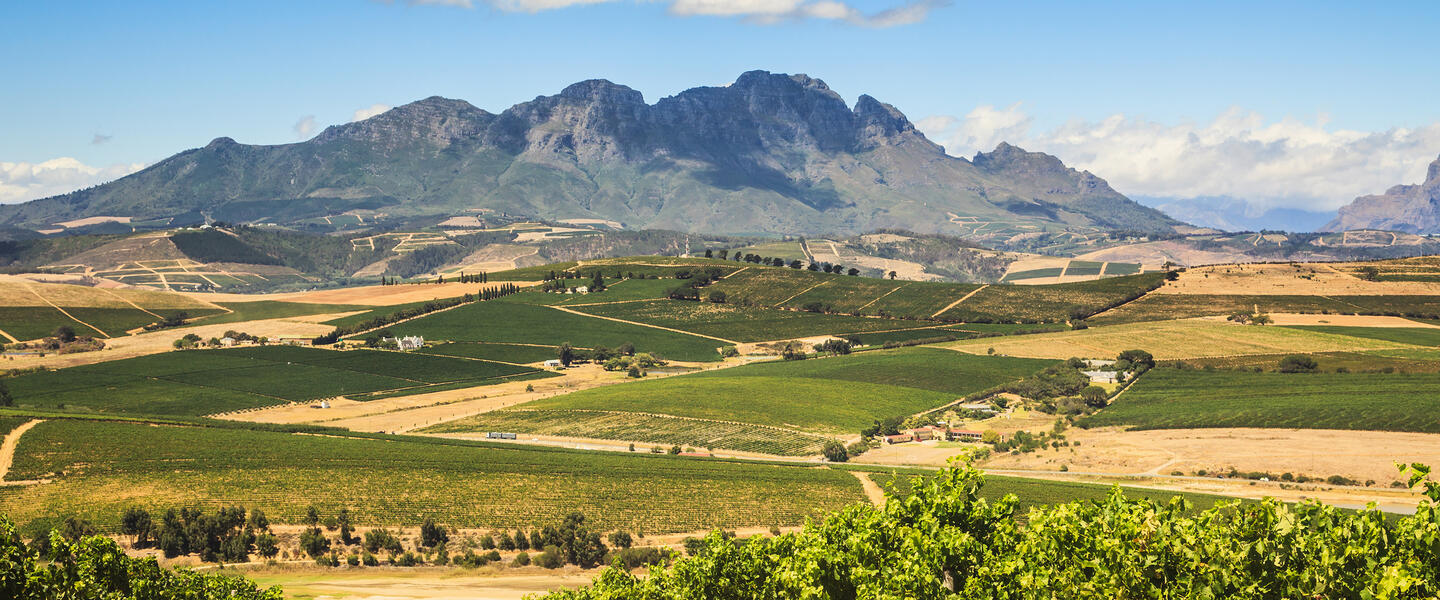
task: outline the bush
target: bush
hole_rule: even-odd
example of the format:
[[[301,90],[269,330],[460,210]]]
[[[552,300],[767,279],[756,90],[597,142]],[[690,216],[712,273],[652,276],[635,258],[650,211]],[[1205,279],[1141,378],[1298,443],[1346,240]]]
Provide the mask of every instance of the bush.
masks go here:
[[[837,440],[831,439],[827,439],[823,446],[822,452],[827,461],[834,462],[844,462],[848,461],[849,455],[844,445]]]
[[[565,561],[565,557],[562,551],[558,546],[552,545],[546,545],[542,553],[535,557],[534,561],[536,565],[548,569],[555,569],[564,565]]]
[[[519,567],[528,566],[531,562],[530,555],[526,552],[519,552],[511,563],[514,566]]]
[[[649,547],[643,548],[624,548],[611,554],[609,562],[613,563],[618,561],[627,569],[635,569],[646,566],[664,564],[669,562],[678,555],[671,550]]]
[[[1306,373],[1315,372],[1318,367],[1317,361],[1312,357],[1304,355],[1290,355],[1281,359],[1279,363],[1279,371],[1282,373]]]
[[[311,527],[303,531],[299,539],[299,545],[302,550],[311,557],[318,558],[328,552],[330,547],[330,541],[318,527]]]
[[[630,534],[623,531],[616,531],[609,535],[608,540],[613,547],[620,549],[626,549],[631,547],[633,542],[632,536]]]

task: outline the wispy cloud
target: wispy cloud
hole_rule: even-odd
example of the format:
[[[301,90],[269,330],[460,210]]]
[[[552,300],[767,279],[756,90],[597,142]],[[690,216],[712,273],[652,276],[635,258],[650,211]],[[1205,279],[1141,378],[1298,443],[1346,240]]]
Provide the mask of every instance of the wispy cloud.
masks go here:
[[[297,139],[305,139],[309,138],[316,128],[316,117],[313,115],[307,115],[300,118],[294,125],[292,129],[296,135]]]
[[[1233,107],[1208,122],[1164,123],[1117,114],[1096,122],[1076,120],[1047,131],[1036,131],[1033,118],[1018,104],[1006,107],[980,106],[963,116],[942,116],[923,119],[916,126],[955,156],[969,156],[978,151],[988,151],[1002,140],[1027,149],[1054,154],[1070,165],[1102,176],[1124,194],[1169,198],[1227,197],[1246,201],[1253,215],[1280,207],[1322,212],[1335,209],[1360,195],[1379,193],[1393,185],[1423,181],[1427,165],[1440,153],[1440,121],[1416,128],[1398,127],[1382,131],[1361,131],[1332,128],[1324,116],[1308,121],[1293,118],[1269,119],[1256,112]]]
[[[112,139],[113,139],[113,135],[108,135],[97,133],[95,133],[92,138],[91,145],[101,145],[107,143]]]
[[[70,157],[62,157],[38,163],[18,162],[0,162],[0,204],[11,204],[65,193],[113,180],[142,169],[145,165],[140,163],[111,165],[107,167],[92,167]]]
[[[352,116],[352,122],[364,120],[381,114],[391,109],[389,105],[377,103],[365,108],[355,110]]]
[[[891,7],[868,11],[858,8],[853,0],[628,0],[632,4],[659,2],[668,4],[668,11],[673,15],[686,17],[701,16],[737,18],[746,22],[765,25],[810,20],[842,22],[858,26],[883,28],[911,24],[925,20],[932,10],[950,5],[952,0],[896,0]],[[447,6],[473,9],[477,4],[506,12],[535,13],[581,5],[623,2],[627,0],[401,0],[404,4],[412,6]],[[391,4],[395,0],[381,0]]]

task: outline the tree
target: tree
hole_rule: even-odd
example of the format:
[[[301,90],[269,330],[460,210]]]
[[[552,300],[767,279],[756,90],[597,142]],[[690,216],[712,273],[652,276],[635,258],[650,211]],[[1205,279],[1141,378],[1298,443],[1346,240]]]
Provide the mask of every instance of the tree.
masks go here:
[[[529,539],[523,531],[517,529],[515,533],[514,542],[515,548],[522,551],[529,550],[530,546]]]
[[[988,429],[982,432],[981,439],[982,442],[988,444],[995,444],[1001,441],[1001,437],[997,430],[992,429]]]
[[[1087,387],[1081,391],[1081,397],[1087,406],[1094,408],[1102,408],[1108,404],[1108,393],[1104,388],[1092,385]]]
[[[893,270],[889,271],[888,276],[890,280],[895,280],[897,276],[897,272]]]
[[[1373,266],[1364,266],[1358,269],[1358,273],[1360,274],[1361,278],[1367,281],[1378,281],[1379,277],[1379,270]]]
[[[347,546],[355,544],[358,540],[353,537],[353,531],[349,514],[348,509],[342,508],[339,512],[337,519],[339,526],[339,537],[341,544]]]
[[[1117,361],[1127,361],[1134,365],[1138,370],[1147,370],[1155,366],[1155,360],[1152,354],[1146,351],[1137,349],[1122,351],[1117,357]]]
[[[725,303],[727,299],[725,292],[718,290],[713,290],[708,293],[707,299],[709,302],[716,303]]]
[[[705,258],[713,258],[713,252],[712,250],[707,248],[705,251]]]
[[[308,555],[312,558],[317,558],[324,555],[329,551],[330,545],[330,541],[319,527],[311,526],[302,532],[299,538],[299,546]]]
[[[431,518],[427,517],[421,527],[420,531],[422,545],[426,547],[434,547],[449,540],[448,533],[444,527],[436,524]]]
[[[847,275],[852,276],[858,276],[860,273],[859,269],[853,267],[848,269]]]
[[[1251,319],[1251,324],[1259,326],[1267,325],[1273,322],[1272,318],[1267,314],[1255,314]]]
[[[2,381],[0,381],[0,406],[7,407],[14,407],[14,399],[7,385]]]
[[[318,525],[320,521],[317,508],[313,505],[312,505],[307,508],[306,515],[304,519],[304,523],[309,526],[314,527]]]
[[[124,512],[121,522],[121,534],[133,536],[132,547],[143,548],[147,546],[152,532],[153,526],[150,514],[142,508],[132,507]]]
[[[498,548],[503,551],[512,551],[516,549],[516,544],[515,540],[511,538],[510,534],[506,532],[502,532],[498,545]]]
[[[278,539],[274,534],[268,533],[259,534],[255,539],[255,548],[257,553],[261,556],[268,559],[277,555],[279,551]]]
[[[557,351],[557,357],[563,366],[569,367],[575,359],[575,353],[573,348],[569,342],[563,342]]]
[[[608,539],[611,545],[617,548],[623,549],[632,547],[633,541],[632,537],[630,534],[623,531],[617,531],[609,535]]]
[[[849,456],[842,442],[832,439],[827,439],[822,448],[822,453],[826,459],[831,462],[846,462]]]
[[[1312,357],[1305,355],[1290,355],[1281,359],[1279,363],[1279,371],[1283,373],[1307,373],[1316,371],[1318,367],[1317,361]]]
[[[51,337],[55,338],[62,343],[69,343],[75,341],[77,337],[74,329],[67,325],[62,325],[53,330]]]
[[[589,287],[589,291],[596,292],[604,291],[606,289],[606,285],[600,271],[597,270],[594,274],[594,276]]]

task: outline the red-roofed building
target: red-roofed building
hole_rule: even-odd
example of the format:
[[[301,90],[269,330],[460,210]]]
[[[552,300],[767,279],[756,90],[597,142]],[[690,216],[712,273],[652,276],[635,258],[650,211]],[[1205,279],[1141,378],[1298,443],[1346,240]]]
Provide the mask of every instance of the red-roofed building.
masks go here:
[[[971,430],[957,429],[948,429],[946,439],[953,441],[958,441],[977,442],[982,440],[983,432]]]

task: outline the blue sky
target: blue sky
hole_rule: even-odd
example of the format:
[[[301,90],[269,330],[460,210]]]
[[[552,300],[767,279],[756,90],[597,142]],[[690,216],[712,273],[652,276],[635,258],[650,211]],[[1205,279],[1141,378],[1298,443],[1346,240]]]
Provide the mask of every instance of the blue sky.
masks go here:
[[[299,2],[12,2],[0,7],[0,42],[0,201],[17,201],[114,176],[220,136],[264,144],[294,142],[375,105],[393,106],[431,95],[462,98],[493,112],[586,78],[606,78],[641,90],[649,101],[698,85],[724,84],[748,69],[809,73],[851,100],[865,92],[897,106],[954,154],[968,155],[1003,139],[1052,154],[1108,178],[1124,193],[1165,198],[1236,197],[1255,206],[1328,210],[1351,197],[1418,178],[1440,151],[1440,92],[1434,61],[1440,54],[1440,12],[1433,3],[1249,2],[1165,3],[1091,2],[939,2],[800,0],[433,0],[427,3],[311,0]],[[73,160],[47,171],[36,166],[64,158]]]

